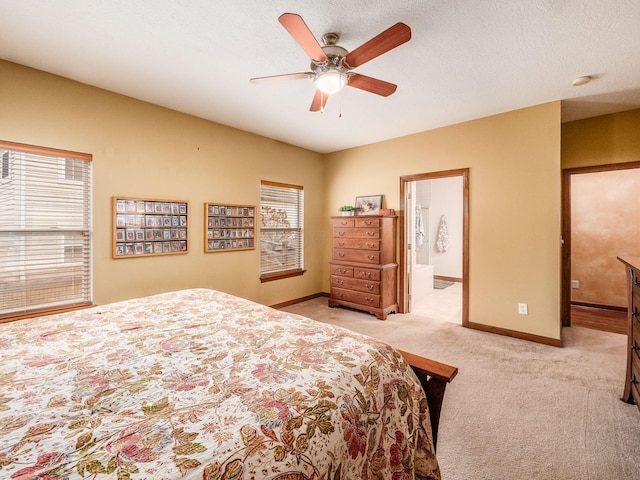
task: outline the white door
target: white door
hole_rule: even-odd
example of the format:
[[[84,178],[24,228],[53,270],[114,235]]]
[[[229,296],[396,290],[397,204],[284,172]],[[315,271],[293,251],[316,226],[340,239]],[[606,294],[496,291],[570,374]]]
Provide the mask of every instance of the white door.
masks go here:
[[[409,312],[413,311],[414,307],[415,297],[413,290],[414,283],[412,277],[415,270],[416,263],[415,232],[415,211],[416,183],[417,182],[413,181],[408,183],[407,193],[407,197],[405,200],[405,212],[407,212],[407,221],[406,223],[407,231],[405,232],[407,240],[408,257],[407,280],[409,304]]]

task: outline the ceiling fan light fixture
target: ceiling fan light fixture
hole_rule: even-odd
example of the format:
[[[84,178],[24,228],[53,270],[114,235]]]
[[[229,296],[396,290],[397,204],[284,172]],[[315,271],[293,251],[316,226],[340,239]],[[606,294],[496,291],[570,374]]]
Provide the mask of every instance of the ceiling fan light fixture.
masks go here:
[[[315,80],[316,86],[319,90],[328,95],[336,93],[342,90],[346,86],[348,79],[347,74],[335,69],[330,69],[317,75]]]

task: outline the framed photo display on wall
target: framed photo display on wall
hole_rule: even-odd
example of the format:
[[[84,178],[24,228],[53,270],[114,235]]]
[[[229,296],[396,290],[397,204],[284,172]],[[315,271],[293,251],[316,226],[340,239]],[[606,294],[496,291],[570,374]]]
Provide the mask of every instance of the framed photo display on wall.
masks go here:
[[[189,249],[188,221],[189,211],[189,202],[181,200],[149,199],[113,196],[112,200],[113,224],[112,257],[116,259],[156,255],[183,254],[188,253]]]
[[[255,249],[255,206],[249,205],[239,205],[215,203],[204,203],[204,230],[205,234],[204,249],[205,253]]]

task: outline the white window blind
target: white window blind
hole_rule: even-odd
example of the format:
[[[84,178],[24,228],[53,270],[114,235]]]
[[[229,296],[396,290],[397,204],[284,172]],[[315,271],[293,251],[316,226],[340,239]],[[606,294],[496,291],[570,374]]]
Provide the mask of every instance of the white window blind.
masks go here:
[[[3,175],[0,179],[0,320],[16,318],[36,312],[71,308],[90,303],[92,295],[91,282],[91,192],[92,176],[90,155],[10,143],[0,141],[0,156],[3,160]]]
[[[260,235],[261,257],[261,276],[302,270],[304,266],[303,246],[304,242],[303,234],[304,218],[304,192],[303,187],[272,182],[262,181],[261,186],[261,199],[260,212],[261,226]]]

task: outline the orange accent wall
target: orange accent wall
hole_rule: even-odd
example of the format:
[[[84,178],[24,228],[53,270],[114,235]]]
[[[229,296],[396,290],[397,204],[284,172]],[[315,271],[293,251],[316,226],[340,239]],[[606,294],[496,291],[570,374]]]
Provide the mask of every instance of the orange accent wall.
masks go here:
[[[592,303],[602,305],[625,307],[627,302],[626,280],[624,266],[617,260],[617,256],[628,257],[640,254],[640,210],[635,207],[640,187],[640,169],[628,169],[605,172],[596,172],[571,175],[571,256],[571,280],[579,280],[579,289],[571,288],[571,301]]]

